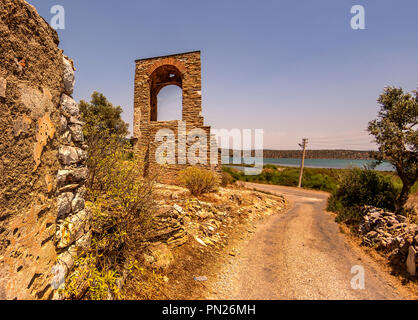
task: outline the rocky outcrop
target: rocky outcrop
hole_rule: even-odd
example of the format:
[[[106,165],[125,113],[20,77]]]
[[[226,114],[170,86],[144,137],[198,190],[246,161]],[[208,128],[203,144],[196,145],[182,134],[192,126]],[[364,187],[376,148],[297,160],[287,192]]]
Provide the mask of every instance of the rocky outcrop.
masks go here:
[[[373,247],[386,253],[391,263],[407,270],[411,275],[415,275],[416,271],[416,266],[418,262],[416,255],[418,248],[418,225],[409,222],[407,217],[370,206],[365,206],[363,209],[364,219],[359,228],[363,243],[368,246]]]
[[[189,191],[183,188],[169,185],[157,185],[157,196],[159,203],[159,209],[153,218],[153,228],[144,235],[144,245],[148,248],[144,254],[144,264],[156,269],[168,269],[175,261],[172,252],[187,243],[200,248],[219,252],[226,244],[228,240],[226,229],[233,225],[250,222],[263,216],[267,216],[281,211],[286,207],[287,203],[283,197],[268,195],[253,191],[245,190],[238,188],[219,188],[218,192],[211,194],[209,199],[205,201],[190,196]]]
[[[74,70],[72,61],[64,56],[58,47],[59,41],[57,33],[39,16],[34,7],[22,0],[0,0],[0,150],[0,299],[45,299],[58,298],[56,291],[76,252],[77,245],[88,245],[88,213],[82,214],[84,207],[84,183],[87,173],[83,162],[86,158],[77,103],[71,98],[74,88]]]

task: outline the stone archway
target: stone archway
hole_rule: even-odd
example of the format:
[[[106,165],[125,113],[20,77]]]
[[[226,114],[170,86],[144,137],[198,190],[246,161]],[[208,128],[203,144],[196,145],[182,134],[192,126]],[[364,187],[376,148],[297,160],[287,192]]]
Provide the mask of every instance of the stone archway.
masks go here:
[[[163,65],[154,70],[150,77],[150,121],[158,121],[158,95],[161,90],[165,87],[171,85],[175,85],[182,89],[183,89],[183,84],[182,86],[183,78],[182,74],[176,66],[172,65]]]

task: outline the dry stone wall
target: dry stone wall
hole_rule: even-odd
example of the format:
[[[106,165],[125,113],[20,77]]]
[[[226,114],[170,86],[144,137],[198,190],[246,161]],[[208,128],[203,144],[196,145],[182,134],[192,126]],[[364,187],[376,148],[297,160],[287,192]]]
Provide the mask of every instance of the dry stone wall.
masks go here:
[[[34,7],[21,0],[0,0],[0,141],[0,299],[50,299],[59,297],[56,289],[61,285],[66,274],[71,267],[78,248],[89,245],[89,215],[84,208],[85,180],[88,172],[84,164],[87,154],[83,144],[82,127],[77,104],[72,98],[74,87],[74,68],[71,60],[63,56],[63,52],[58,48],[59,40],[56,32],[39,16]]]
[[[366,206],[362,209],[364,216],[362,223],[360,224],[359,231],[362,236],[362,240],[365,245],[372,247],[387,253],[388,258],[392,264],[406,270],[412,275],[416,275],[416,267],[418,264],[418,258],[417,254],[418,248],[418,225],[410,222],[408,218],[388,211],[370,206]]]

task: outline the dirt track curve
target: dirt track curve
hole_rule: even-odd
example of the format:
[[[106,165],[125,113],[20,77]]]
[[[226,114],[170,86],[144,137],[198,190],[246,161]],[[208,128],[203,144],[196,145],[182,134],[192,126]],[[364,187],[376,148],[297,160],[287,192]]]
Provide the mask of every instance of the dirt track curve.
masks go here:
[[[212,294],[208,295],[208,299],[258,299],[277,300],[312,299],[400,299],[404,298],[387,276],[371,258],[360,250],[355,250],[340,232],[332,214],[325,212],[327,193],[277,186],[247,183],[247,187],[284,195],[291,203],[290,208],[286,213],[272,216],[260,224],[251,238],[238,243],[236,250],[238,254],[222,267],[216,282],[207,284]],[[360,266],[364,268],[365,289],[353,289],[350,282],[357,273],[351,274],[352,266]]]

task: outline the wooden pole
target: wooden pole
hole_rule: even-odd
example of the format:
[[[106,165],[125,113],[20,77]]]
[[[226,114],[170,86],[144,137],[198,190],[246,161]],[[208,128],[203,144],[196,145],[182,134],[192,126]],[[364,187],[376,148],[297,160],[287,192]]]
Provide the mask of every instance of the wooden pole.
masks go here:
[[[302,181],[304,166],[305,157],[307,144],[308,142],[308,138],[307,140],[306,138],[302,140],[302,144],[299,144],[299,146],[303,148],[301,163],[300,175],[299,180],[298,188],[301,188],[302,186]]]

